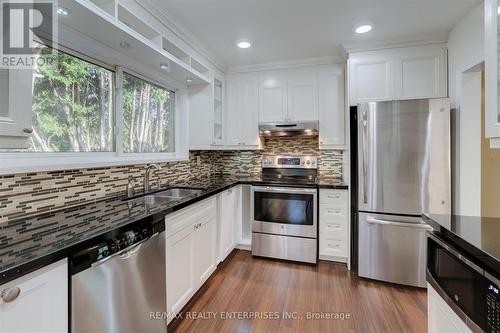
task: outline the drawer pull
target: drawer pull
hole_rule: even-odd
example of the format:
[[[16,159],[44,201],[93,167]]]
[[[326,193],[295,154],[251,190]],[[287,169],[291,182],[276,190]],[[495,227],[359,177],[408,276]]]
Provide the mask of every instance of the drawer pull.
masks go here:
[[[342,197],[339,195],[328,195],[328,198],[333,199],[339,199]]]
[[[341,229],[341,226],[339,225],[328,225],[328,228],[333,229]]]
[[[12,288],[7,288],[1,291],[0,294],[0,298],[6,303],[12,302],[13,301],[19,296],[20,292],[21,291],[19,287],[10,287]]]
[[[328,210],[328,213],[331,214],[340,214],[340,210]]]

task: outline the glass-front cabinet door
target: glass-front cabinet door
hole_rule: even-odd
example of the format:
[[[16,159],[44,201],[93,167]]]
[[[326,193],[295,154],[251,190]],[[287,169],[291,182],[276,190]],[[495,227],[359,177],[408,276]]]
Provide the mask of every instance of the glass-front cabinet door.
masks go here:
[[[499,18],[500,12],[500,0],[485,0],[485,123],[486,137],[490,138],[492,148],[500,148],[500,105],[499,101],[500,87],[500,22]]]
[[[223,104],[224,96],[223,92],[224,90],[223,79],[218,77],[214,77],[213,92],[214,113],[213,122],[213,140],[212,145],[220,145],[224,143],[224,113]]]

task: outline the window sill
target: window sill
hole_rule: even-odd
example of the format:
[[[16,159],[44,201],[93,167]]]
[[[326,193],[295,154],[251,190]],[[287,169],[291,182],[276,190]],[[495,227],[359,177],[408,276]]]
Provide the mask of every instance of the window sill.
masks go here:
[[[187,161],[190,158],[186,155],[170,153],[146,154],[128,154],[119,156],[115,153],[0,153],[0,175],[16,174],[21,173],[69,170],[79,169],[109,167],[165,162]]]

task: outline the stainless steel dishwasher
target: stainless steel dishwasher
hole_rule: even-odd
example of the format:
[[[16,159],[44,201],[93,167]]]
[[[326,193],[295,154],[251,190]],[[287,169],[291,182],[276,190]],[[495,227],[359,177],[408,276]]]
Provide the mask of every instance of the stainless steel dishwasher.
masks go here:
[[[71,324],[72,332],[77,333],[153,333],[166,332],[166,282],[165,259],[165,241],[164,222],[153,226],[149,223],[143,223],[133,228],[113,232],[90,243],[88,247],[71,257],[71,301],[72,305]]]

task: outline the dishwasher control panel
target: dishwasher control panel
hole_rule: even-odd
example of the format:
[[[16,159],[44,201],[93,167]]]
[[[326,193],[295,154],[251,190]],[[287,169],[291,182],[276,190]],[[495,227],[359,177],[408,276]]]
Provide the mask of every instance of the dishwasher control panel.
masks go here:
[[[72,274],[75,274],[114,255],[123,251],[124,252],[128,249],[152,236],[154,232],[152,225],[148,223],[142,223],[132,228],[117,232],[112,232],[106,237],[97,239],[91,244],[84,249],[78,252],[71,257],[71,266]]]

